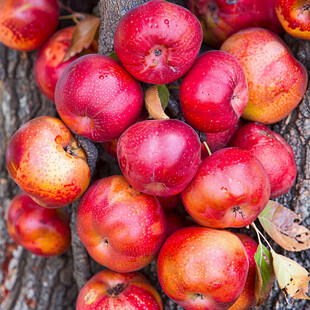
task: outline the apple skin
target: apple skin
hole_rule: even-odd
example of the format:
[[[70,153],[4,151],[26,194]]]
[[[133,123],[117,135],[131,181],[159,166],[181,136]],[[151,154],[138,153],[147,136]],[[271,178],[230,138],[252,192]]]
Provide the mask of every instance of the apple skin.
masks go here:
[[[6,222],[7,224],[7,229],[12,239],[18,244],[22,246],[34,254],[47,257],[54,256],[61,254],[69,248],[71,244],[70,218],[68,212],[64,209],[50,209],[42,207],[35,202],[25,193],[19,193],[12,201],[8,209]]]
[[[228,37],[242,29],[250,27],[259,27],[266,28],[273,32],[280,34],[283,30],[274,9],[275,5],[275,0],[240,0],[236,1],[218,0],[189,0],[187,6],[198,18],[200,20],[204,34],[204,40],[208,46],[219,48],[220,46]]]
[[[245,119],[258,122],[265,124],[272,124],[283,119],[297,106],[304,96],[307,87],[308,77],[305,67],[298,61],[294,58],[289,49],[281,39],[273,33],[265,29],[259,28],[249,28],[236,33],[226,40],[221,47],[221,50],[228,52],[237,58],[244,69],[249,89],[249,101],[242,116]]]
[[[202,227],[190,227],[180,229],[175,232],[166,240],[161,249],[158,258],[157,269],[159,281],[164,292],[174,301],[181,306],[188,310],[205,309],[219,310],[226,309],[236,301],[242,292],[245,284],[249,265],[248,258],[244,246],[238,237],[232,233],[228,231]]]
[[[268,128],[261,124],[251,122],[244,125],[238,130],[229,146],[242,148],[247,150],[257,157],[264,167],[270,180],[271,189],[270,198],[276,198],[286,193],[292,186],[296,178],[297,170],[294,158],[294,152],[290,145],[279,135],[273,132]]]
[[[165,212],[174,209],[180,205],[182,205],[181,195],[179,194],[175,195],[169,196],[157,196],[157,198],[160,203],[162,207]]]
[[[192,65],[199,52],[202,41],[203,35],[201,26],[197,18],[188,10],[181,6],[161,0],[153,0],[135,7],[122,16],[116,28],[114,39],[114,46],[116,54],[124,67],[137,79],[144,82],[154,84],[164,84],[172,82],[183,76],[189,69]]]
[[[78,199],[86,190],[90,182],[90,170],[86,161],[86,155],[82,149],[78,146],[77,142],[69,130],[62,121],[56,118],[47,116],[40,116],[29,121],[16,131],[9,143],[6,152],[6,163],[8,171],[11,177],[20,187],[27,194],[40,205],[49,208],[59,208],[67,205]]]
[[[67,67],[61,75],[56,85],[55,94],[55,103],[57,111],[70,130],[95,142],[103,142],[118,138],[122,134],[124,130],[137,121],[143,106],[143,93],[140,85],[116,60],[106,56],[95,54],[83,56],[77,59]]]
[[[74,26],[64,28],[54,33],[49,39],[40,49],[37,54],[34,64],[34,74],[35,80],[39,88],[45,96],[54,102],[54,93],[57,82],[61,74],[69,64],[79,57],[78,55],[73,56],[68,61],[63,62],[64,57],[70,46],[74,29]]]
[[[249,268],[247,277],[245,285],[243,290],[240,296],[237,300],[228,310],[245,310],[252,309],[256,305],[255,290],[255,282],[257,274],[257,269],[255,260],[254,256],[256,252],[258,246],[257,242],[250,237],[244,234],[240,233],[236,233],[236,235],[242,242],[245,248],[248,257],[249,263]]]
[[[40,47],[56,29],[58,24],[59,10],[57,0],[2,0],[0,4],[0,42],[9,47],[21,51],[32,51]]]
[[[275,0],[275,7],[277,16],[281,24],[286,32],[295,37],[307,40],[310,40],[310,5],[309,0]]]
[[[165,238],[166,220],[164,213],[156,197],[143,194],[134,189],[126,180],[123,176],[111,176],[96,181],[86,192],[80,201],[77,216],[77,232],[82,242],[93,259],[112,270],[119,272],[128,272],[135,271],[142,268],[148,264],[153,260]]]
[[[128,128],[119,139],[117,147],[117,155],[119,164],[122,171],[127,180],[133,187],[142,192],[150,195],[161,196],[169,196],[178,194],[184,189],[194,176],[200,163],[200,157],[201,149],[199,137],[195,131],[188,125],[178,120],[167,119],[169,120],[150,120],[137,123]]]
[[[215,228],[240,227],[245,227],[254,221],[267,204],[270,197],[270,183],[266,172],[262,165],[255,156],[248,151],[237,148],[225,148],[214,153],[202,162],[194,178],[181,194],[183,205],[196,222],[203,226]]]
[[[99,272],[90,279],[82,288],[78,296],[76,306],[76,310],[96,310],[100,309],[105,310],[118,310],[122,309],[131,310],[162,310],[163,308],[161,297],[154,287],[153,287],[141,273],[136,272],[126,273],[118,273],[107,269]]]
[[[222,51],[210,51],[204,53],[197,59],[192,67],[182,80],[179,91],[182,112],[187,122],[196,129],[207,133],[220,132],[225,131],[236,125],[247,104],[249,96],[247,84],[244,72],[242,67],[236,58]]]

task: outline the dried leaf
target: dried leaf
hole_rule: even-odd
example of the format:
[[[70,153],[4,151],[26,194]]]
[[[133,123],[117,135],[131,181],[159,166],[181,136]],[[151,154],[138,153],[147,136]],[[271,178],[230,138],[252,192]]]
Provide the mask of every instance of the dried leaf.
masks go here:
[[[284,256],[271,251],[273,259],[273,264],[276,277],[278,283],[288,303],[292,306],[294,299],[305,299],[310,300],[309,289],[310,273],[309,275],[308,271],[296,262]]]
[[[275,279],[275,277],[272,262],[272,258],[271,254],[264,245],[260,244],[259,245],[256,252],[254,257],[256,264],[257,269],[255,285],[255,292],[256,306],[260,306],[269,296],[273,286]]]
[[[299,216],[294,212],[278,203],[270,200],[265,208],[258,217],[260,222],[264,229],[273,240],[286,250],[291,251],[301,251],[310,248],[310,231],[305,227],[300,224],[301,220]]]
[[[153,119],[169,119],[169,118],[164,112],[164,110],[168,103],[167,96],[164,90],[160,87],[158,88],[159,85],[151,85],[145,92],[145,102],[146,108]],[[160,92],[159,94],[159,90],[160,88]],[[168,97],[169,99],[169,94]]]
[[[85,14],[86,17],[77,24],[74,29],[71,44],[64,58],[64,62],[68,60],[72,57],[80,53],[83,49],[87,49],[92,43],[98,31],[100,20],[98,17],[91,15]]]

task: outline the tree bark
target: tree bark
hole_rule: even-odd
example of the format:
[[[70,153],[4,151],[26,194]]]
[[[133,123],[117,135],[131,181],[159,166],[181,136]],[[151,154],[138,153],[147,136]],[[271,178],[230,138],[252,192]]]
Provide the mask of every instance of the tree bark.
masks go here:
[[[75,309],[75,301],[79,290],[92,275],[102,268],[91,259],[76,235],[75,219],[77,203],[71,205],[72,215],[72,250],[60,256],[51,258],[44,258],[33,255],[15,244],[10,238],[7,232],[5,222],[5,214],[12,199],[19,192],[19,188],[9,177],[5,163],[5,150],[10,138],[17,129],[31,118],[42,115],[56,115],[55,105],[44,97],[38,89],[35,83],[32,69],[35,53],[21,53],[7,48],[0,44],[0,170],[0,305],[0,310],[31,309],[54,310]],[[290,143],[294,150],[298,172],[295,184],[289,192],[278,199],[279,202],[301,214],[304,220],[303,225],[310,227],[310,144],[310,110],[309,106],[310,92],[309,86],[307,92],[301,104],[284,120],[272,126],[273,130],[279,133]],[[107,55],[113,51],[113,35],[118,21],[122,15],[132,7],[146,1],[144,0],[99,0],[99,7],[101,22],[100,26],[99,53]],[[302,301],[296,301],[292,307],[286,304],[283,295],[276,284],[267,302],[259,309],[275,309],[279,310],[290,309],[310,309],[309,303]],[[98,145],[100,158],[96,170],[95,178],[120,173],[116,160],[111,157]],[[310,62],[310,42],[296,39],[286,35],[285,40],[292,49],[294,54],[309,70]],[[181,309],[164,294],[160,287],[156,272],[156,262],[153,262],[141,271],[158,290],[162,297],[165,310]],[[310,250],[297,253],[283,251],[280,247],[273,243],[274,249],[279,253],[294,259],[309,270],[310,266]],[[74,9],[84,11],[92,9],[89,3],[86,7],[85,1],[71,0]],[[183,0],[177,2],[184,5]]]

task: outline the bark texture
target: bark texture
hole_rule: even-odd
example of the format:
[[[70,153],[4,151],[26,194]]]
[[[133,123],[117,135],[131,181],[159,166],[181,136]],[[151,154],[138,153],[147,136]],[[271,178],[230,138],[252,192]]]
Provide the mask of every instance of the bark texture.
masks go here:
[[[92,260],[79,240],[76,233],[76,214],[77,202],[71,206],[72,250],[60,256],[52,258],[42,258],[32,254],[13,243],[7,232],[5,222],[5,213],[12,199],[19,191],[18,187],[10,178],[7,172],[5,162],[5,152],[9,139],[18,128],[30,119],[42,115],[56,115],[54,104],[44,97],[36,86],[32,70],[35,53],[21,53],[8,49],[0,44],[0,310],[16,310],[33,309],[52,310],[75,309],[75,301],[79,290],[92,275],[102,268]],[[288,193],[277,200],[303,216],[305,226],[310,226],[310,107],[310,87],[307,92],[301,104],[284,120],[274,125],[272,129],[281,134],[293,147],[298,168],[298,173],[295,185]],[[113,51],[113,35],[119,18],[132,7],[146,1],[144,0],[100,0],[99,4],[101,21],[100,32],[99,53],[107,55]],[[309,302],[297,301],[291,306],[287,305],[277,285],[275,285],[271,295],[267,301],[260,309],[275,309],[279,310],[298,309],[310,309]],[[103,151],[102,147],[98,145],[99,157],[93,179],[120,173],[116,160]],[[285,40],[291,48],[295,56],[310,70],[310,42],[296,39],[286,35]],[[162,292],[157,279],[155,261],[141,271],[159,291],[163,299],[165,310],[183,309],[173,302]],[[296,260],[310,271],[310,250],[297,253],[285,252],[278,245],[273,244],[276,251]],[[91,9],[90,3],[96,1],[88,1],[88,7],[85,1],[71,0],[70,4],[77,10],[85,11]],[[184,0],[177,3],[184,4]]]

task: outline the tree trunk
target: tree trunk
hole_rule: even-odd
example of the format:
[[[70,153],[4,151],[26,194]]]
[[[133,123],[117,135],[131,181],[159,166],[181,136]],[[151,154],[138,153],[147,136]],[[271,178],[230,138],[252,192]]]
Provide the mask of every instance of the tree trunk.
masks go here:
[[[33,255],[15,244],[10,238],[7,232],[5,222],[5,214],[12,199],[19,191],[18,186],[9,177],[5,163],[5,152],[9,139],[18,128],[30,119],[42,115],[55,116],[56,112],[54,104],[44,97],[38,89],[35,83],[33,73],[33,63],[36,53],[21,53],[7,48],[0,44],[0,169],[0,310],[23,309],[39,309],[46,310],[75,309],[75,301],[79,290],[94,273],[102,268],[91,259],[76,235],[75,221],[77,202],[72,205],[72,250],[62,255],[51,258],[44,258]],[[309,167],[310,157],[310,110],[309,106],[310,92],[309,87],[301,104],[284,120],[274,125],[272,129],[281,134],[293,147],[298,168],[298,173],[295,185],[288,193],[277,200],[303,216],[305,226],[310,226],[310,171]],[[113,51],[113,36],[117,22],[122,15],[132,7],[146,1],[144,0],[100,0],[99,7],[101,19],[99,45],[99,53],[107,55]],[[303,301],[296,301],[292,307],[286,304],[284,298],[276,284],[271,295],[261,309],[310,309],[310,305]],[[295,56],[306,65],[308,71],[310,64],[310,42],[296,39],[286,35],[285,40],[292,49]],[[120,173],[117,162],[108,155],[99,146],[100,158],[97,167],[97,173],[100,177]],[[164,304],[164,310],[181,309],[162,292],[157,279],[155,261],[141,271],[161,293]],[[279,246],[273,244],[276,251],[294,259],[309,270],[310,262],[310,250],[297,253],[283,251]],[[70,4],[76,10],[86,11],[91,9],[90,2],[71,0]],[[177,3],[185,4],[182,0]]]

